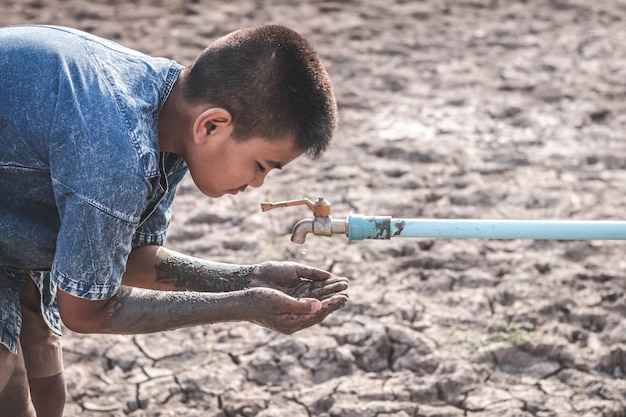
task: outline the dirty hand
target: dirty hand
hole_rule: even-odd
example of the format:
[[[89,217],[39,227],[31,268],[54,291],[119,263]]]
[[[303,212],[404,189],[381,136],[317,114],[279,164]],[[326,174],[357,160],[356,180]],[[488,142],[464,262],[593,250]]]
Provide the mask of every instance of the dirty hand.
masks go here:
[[[321,301],[316,298],[295,298],[275,289],[258,287],[245,290],[245,296],[241,309],[244,317],[249,321],[270,329],[286,334],[290,334],[321,322],[332,312],[344,306],[348,298],[346,293],[335,294]]]
[[[321,301],[330,298],[348,289],[348,282],[347,278],[334,276],[329,272],[316,268],[293,262],[281,262],[271,261],[258,264],[251,272],[251,276],[250,287],[266,287],[278,290],[295,298],[315,298]]]

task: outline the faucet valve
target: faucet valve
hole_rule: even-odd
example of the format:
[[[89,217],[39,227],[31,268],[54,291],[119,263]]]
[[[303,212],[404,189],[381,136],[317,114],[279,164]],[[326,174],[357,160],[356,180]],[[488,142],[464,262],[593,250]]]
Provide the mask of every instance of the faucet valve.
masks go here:
[[[269,202],[265,202],[261,203],[262,211],[267,211],[271,209],[301,205],[306,205],[313,213],[315,219],[305,219],[301,220],[295,225],[291,240],[296,243],[303,244],[308,233],[312,233],[319,236],[330,236],[334,234],[347,234],[347,229],[346,220],[333,220],[331,216],[331,203],[322,197],[314,202],[307,198],[277,202],[273,203]]]
[[[321,197],[313,203],[309,198],[304,198],[296,200],[291,200],[272,203],[273,202],[265,202],[261,203],[262,211],[267,211],[276,208],[280,208],[292,206],[302,205],[306,205],[313,213],[315,217],[323,217],[331,215],[331,203],[323,197]]]

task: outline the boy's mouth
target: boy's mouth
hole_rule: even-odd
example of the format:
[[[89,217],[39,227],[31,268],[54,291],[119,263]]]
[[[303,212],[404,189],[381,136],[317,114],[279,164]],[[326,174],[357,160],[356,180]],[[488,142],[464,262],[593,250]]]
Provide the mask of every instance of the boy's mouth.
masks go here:
[[[231,195],[236,195],[240,192],[244,192],[247,187],[248,186],[243,186],[236,189],[229,190],[228,193],[233,194]]]

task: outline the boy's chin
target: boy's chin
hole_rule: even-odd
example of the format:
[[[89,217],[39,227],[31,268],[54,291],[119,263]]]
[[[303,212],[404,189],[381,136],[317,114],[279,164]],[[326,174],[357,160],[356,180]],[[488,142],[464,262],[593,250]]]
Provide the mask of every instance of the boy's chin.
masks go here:
[[[215,191],[203,192],[204,195],[211,198],[219,198],[223,197],[227,195],[236,195],[241,191],[237,190],[229,190],[227,191]]]
[[[225,195],[227,192],[222,191],[208,190],[200,190],[202,194],[208,197],[213,198],[219,198]]]
[[[214,198],[218,198],[222,197],[226,195],[236,195],[244,191],[240,188],[236,189],[227,190],[205,189],[207,188],[204,189],[198,189],[202,192],[201,193],[208,197]]]

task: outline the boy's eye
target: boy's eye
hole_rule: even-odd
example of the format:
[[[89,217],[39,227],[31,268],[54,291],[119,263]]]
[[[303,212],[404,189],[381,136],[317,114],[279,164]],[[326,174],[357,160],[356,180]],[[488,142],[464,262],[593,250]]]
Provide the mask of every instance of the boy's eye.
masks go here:
[[[258,168],[260,172],[264,173],[266,170],[266,169],[261,163],[257,162]]]

